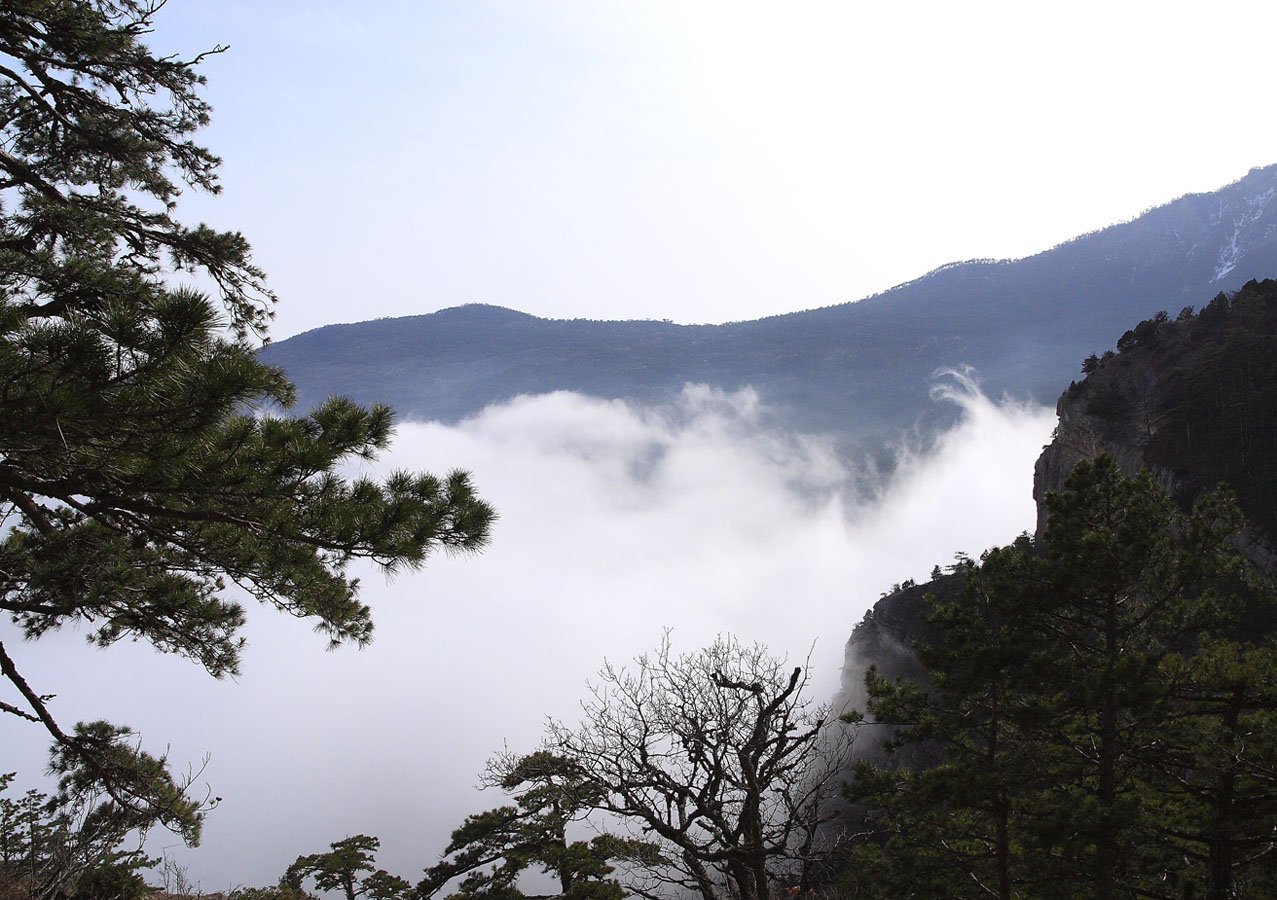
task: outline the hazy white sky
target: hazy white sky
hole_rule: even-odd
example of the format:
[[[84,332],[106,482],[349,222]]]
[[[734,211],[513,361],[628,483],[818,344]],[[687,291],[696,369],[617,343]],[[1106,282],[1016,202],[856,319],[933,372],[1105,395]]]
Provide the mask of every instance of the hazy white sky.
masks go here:
[[[427,312],[480,300],[551,317],[664,318],[692,322],[736,320],[857,299],[959,258],[1024,256],[1189,192],[1211,190],[1277,159],[1277,120],[1270,115],[1270,62],[1250,42],[1277,31],[1277,4],[1254,2],[907,3],[548,0],[384,0],[373,5],[319,0],[174,0],[160,17],[155,47],[190,51],[222,41],[232,48],[205,65],[215,117],[206,142],[225,158],[223,197],[186,203],[186,214],[244,230],[281,296],[276,338],[331,322]]]

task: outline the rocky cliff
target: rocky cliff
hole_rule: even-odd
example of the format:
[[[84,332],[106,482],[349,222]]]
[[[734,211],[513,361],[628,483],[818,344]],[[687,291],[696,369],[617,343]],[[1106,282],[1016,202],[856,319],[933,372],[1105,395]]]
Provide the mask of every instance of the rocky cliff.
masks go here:
[[[1277,574],[1277,336],[1277,281],[1250,282],[1232,294],[1219,294],[1198,312],[1186,307],[1175,318],[1161,312],[1122,335],[1115,350],[1085,360],[1086,378],[1069,386],[1057,403],[1058,424],[1052,440],[1036,462],[1033,489],[1038,508],[1037,532],[1043,528],[1044,496],[1060,489],[1077,462],[1107,453],[1130,475],[1146,468],[1186,508],[1203,492],[1223,483],[1233,486],[1248,523],[1237,548],[1262,570]],[[910,647],[930,633],[922,618],[926,593],[949,597],[962,589],[955,576],[947,576],[884,596],[868,613],[847,642],[841,689],[834,702],[843,709],[864,708],[863,674],[871,663],[890,676],[922,677]]]

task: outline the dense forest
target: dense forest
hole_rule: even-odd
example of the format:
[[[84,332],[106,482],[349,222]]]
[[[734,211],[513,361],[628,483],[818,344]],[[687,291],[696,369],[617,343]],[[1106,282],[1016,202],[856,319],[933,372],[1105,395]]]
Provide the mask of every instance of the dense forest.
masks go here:
[[[1277,406],[1272,399],[1277,396],[1277,281],[1251,281],[1235,293],[1218,295],[1196,313],[1190,306],[1172,318],[1163,312],[1126,332],[1117,342],[1117,351],[1086,360],[1087,379],[1072,386],[1066,395],[1099,420],[1110,437],[1140,446],[1148,462],[1174,473],[1184,500],[1222,482],[1232,486],[1248,519],[1269,535],[1277,535]]]
[[[925,678],[888,680],[870,670],[868,711],[876,728],[889,728],[887,764],[861,759],[849,784],[863,841],[845,878],[855,897],[1263,897],[1274,891],[1277,736],[1277,650],[1270,635],[1238,633],[1248,608],[1273,604],[1273,590],[1232,546],[1243,520],[1228,491],[1207,493],[1186,514],[1148,474],[1125,477],[1109,457],[1077,465],[1063,492],[1048,496],[1045,532],[953,566],[961,590],[931,601],[925,616],[933,637],[915,645]]]

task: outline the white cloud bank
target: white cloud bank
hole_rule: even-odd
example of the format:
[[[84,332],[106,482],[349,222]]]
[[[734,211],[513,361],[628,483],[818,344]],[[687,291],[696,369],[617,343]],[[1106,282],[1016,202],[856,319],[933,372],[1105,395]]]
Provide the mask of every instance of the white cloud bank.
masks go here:
[[[959,377],[941,393],[963,408],[962,420],[927,454],[902,451],[895,475],[871,502],[854,491],[857,476],[820,439],[769,432],[758,427],[759,398],[689,386],[675,405],[654,410],[563,393],[517,399],[458,425],[404,424],[383,467],[465,466],[500,514],[491,548],[478,557],[434,559],[426,569],[388,582],[375,571],[365,575],[364,595],[376,611],[377,635],[369,650],[323,653],[323,641],[286,617],[252,609],[244,673],[237,683],[214,683],[191,665],[157,656],[141,644],[91,652],[71,633],[15,649],[38,690],[59,692],[56,707],[64,719],[105,717],[137,726],[150,748],[167,739],[173,761],[212,759],[202,776],[224,800],[207,822],[203,848],[173,851],[206,890],[272,882],[294,857],[360,831],[383,837],[382,865],[415,881],[465,814],[500,802],[472,788],[485,759],[505,743],[516,750],[534,746],[547,714],[572,719],[585,683],[605,658],[620,662],[655,646],[667,626],[678,649],[694,649],[725,631],[801,659],[811,648],[817,699],[828,699],[837,687],[843,643],[867,607],[894,581],[925,578],[933,565],[1004,542],[1032,526],[1031,468],[1055,421],[1047,409],[989,400]],[[8,767],[33,775],[42,765],[44,742],[35,728],[4,724]],[[151,852],[176,842],[155,834]]]

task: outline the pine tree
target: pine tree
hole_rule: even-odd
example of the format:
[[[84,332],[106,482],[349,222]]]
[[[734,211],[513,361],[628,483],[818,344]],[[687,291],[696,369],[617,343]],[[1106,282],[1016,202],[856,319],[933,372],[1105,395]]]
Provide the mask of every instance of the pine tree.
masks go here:
[[[1199,895],[1214,900],[1243,896],[1271,896],[1277,888],[1277,756],[1277,647],[1270,638],[1253,644],[1215,638],[1191,653],[1172,654],[1162,663],[1162,677],[1174,699],[1157,732],[1156,742],[1144,753],[1149,785],[1147,804],[1160,842],[1180,865],[1179,879],[1200,886]]]
[[[497,787],[513,797],[516,803],[469,816],[453,833],[442,860],[429,869],[417,889],[420,897],[431,897],[455,879],[462,878],[451,898],[524,898],[518,886],[519,877],[528,870],[538,870],[555,878],[562,897],[578,900],[619,900],[626,893],[612,876],[612,861],[659,862],[659,851],[652,843],[602,833],[589,840],[571,840],[567,832],[573,823],[583,820],[603,800],[599,787],[588,782],[582,770],[570,759],[543,749],[521,757],[505,753],[490,761],[483,785]]]
[[[1259,860],[1277,849],[1273,830],[1277,788],[1271,774],[1276,745],[1272,646],[1237,640],[1242,594],[1265,601],[1268,588],[1245,577],[1245,565],[1230,543],[1242,520],[1228,494],[1211,494],[1184,515],[1147,473],[1127,479],[1107,457],[1077,465],[1063,492],[1047,498],[1047,526],[1038,546],[1025,539],[965,567],[967,587],[961,599],[936,604],[929,619],[941,635],[934,645],[918,649],[931,683],[926,688],[869,678],[872,716],[898,728],[896,746],[930,745],[939,764],[916,772],[861,766],[858,796],[879,803],[881,842],[861,855],[881,862],[898,890],[926,884],[925,892],[895,895],[1034,897],[1232,896],[1244,879],[1260,884]]]
[[[1149,750],[1165,740],[1164,730],[1182,706],[1164,668],[1178,656],[1195,655],[1199,642],[1226,639],[1241,610],[1232,588],[1240,587],[1244,564],[1229,541],[1241,526],[1241,516],[1229,495],[1217,493],[1202,498],[1190,514],[1184,516],[1148,473],[1126,479],[1109,457],[1078,465],[1061,494],[1048,497],[1045,553],[1035,565],[1039,587],[1032,591],[1030,613],[1054,663],[1043,673],[1043,685],[1052,690],[1057,714],[1046,737],[1069,754],[1071,763],[1057,773],[1058,783],[1042,816],[1035,870],[1082,883],[1098,897],[1132,896],[1147,878],[1157,882],[1174,863],[1158,833],[1159,818],[1151,804]]]
[[[441,477],[397,471],[382,482],[337,474],[345,460],[373,458],[389,444],[393,417],[386,407],[364,409],[339,398],[292,419],[259,411],[289,405],[294,392],[283,374],[256,361],[253,344],[264,337],[274,299],[241,234],[180,223],[175,208],[182,189],[216,192],[218,159],[191,137],[209,118],[198,62],[154,53],[144,43],[161,0],[13,0],[0,7],[0,537],[0,607],[28,640],[77,622],[98,646],[135,638],[197,662],[218,678],[239,670],[244,614],[229,587],[311,622],[333,642],[367,643],[372,621],[346,568],[361,557],[392,568],[419,565],[433,549],[470,550],[483,546],[493,514],[460,471]],[[0,711],[44,725],[55,742],[54,767],[68,793],[104,788],[111,801],[197,839],[200,813],[158,758],[139,750],[127,729],[98,721],[64,728],[47,698],[23,676],[11,648],[0,644],[0,672],[11,690]]]
[[[91,799],[69,805],[32,789],[16,800],[4,795],[14,776],[10,773],[0,776],[0,896],[44,900],[72,896],[88,897],[107,896],[133,900],[144,895],[146,886],[138,872],[157,863],[143,853],[140,840],[132,850],[124,847],[126,839],[138,824],[137,818],[119,807],[104,808]]]
[[[374,870],[375,855],[381,843],[378,838],[361,834],[345,838],[330,844],[330,849],[325,852],[300,856],[289,866],[280,882],[280,886],[298,896],[305,896],[304,884],[307,879],[312,879],[316,889],[322,892],[341,891],[346,900],[366,897],[370,900],[407,900],[413,896],[412,885],[404,879],[380,869]]]
[[[1040,667],[1041,647],[1023,613],[1023,592],[1032,551],[1026,535],[1011,546],[987,552],[978,565],[966,557],[950,569],[965,581],[961,593],[948,603],[931,596],[927,619],[940,637],[916,650],[931,679],[926,687],[907,681],[890,682],[871,670],[866,678],[873,720],[896,731],[886,748],[893,754],[910,749],[923,765],[883,766],[859,760],[848,793],[850,799],[886,810],[869,819],[881,848],[860,850],[858,870],[875,873],[864,889],[872,896],[912,897],[1017,896],[1026,879],[1014,834],[1018,815],[1042,768],[1041,747],[1035,747],[1026,735],[1042,714],[1042,702],[1030,686]]]

